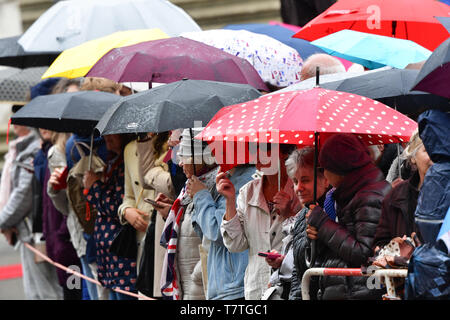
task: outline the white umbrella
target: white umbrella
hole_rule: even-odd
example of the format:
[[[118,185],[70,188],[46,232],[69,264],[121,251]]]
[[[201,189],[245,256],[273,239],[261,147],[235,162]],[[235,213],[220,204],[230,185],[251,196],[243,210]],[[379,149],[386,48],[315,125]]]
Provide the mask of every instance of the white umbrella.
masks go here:
[[[202,31],[197,24],[184,10],[168,1],[164,0],[68,0],[58,2],[51,7],[35,21],[21,37],[18,41],[25,51],[31,52],[42,51],[56,51],[60,52],[90,40],[105,36],[118,31],[158,28],[170,36],[176,36],[185,31]]]
[[[244,30],[217,29],[198,32],[185,32],[180,36],[207,44],[244,59],[251,63],[264,81],[279,87],[285,87],[291,85],[300,81],[300,74],[303,63],[302,59],[296,50],[271,37]]]

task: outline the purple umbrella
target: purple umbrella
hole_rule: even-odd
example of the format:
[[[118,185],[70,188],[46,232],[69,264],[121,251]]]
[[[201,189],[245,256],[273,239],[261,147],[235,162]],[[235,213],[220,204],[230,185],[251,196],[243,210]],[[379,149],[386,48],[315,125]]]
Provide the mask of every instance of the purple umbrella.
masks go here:
[[[434,50],[432,54],[427,60],[422,67],[411,90],[422,91],[442,96],[450,99],[450,38],[446,40]]]
[[[248,84],[260,90],[269,91],[266,85],[252,65],[244,59],[232,55],[214,47],[192,40],[180,37],[142,42],[134,45],[113,49],[101,58],[90,70],[86,76],[107,78],[119,82],[147,82],[170,83],[184,79],[203,80]]]

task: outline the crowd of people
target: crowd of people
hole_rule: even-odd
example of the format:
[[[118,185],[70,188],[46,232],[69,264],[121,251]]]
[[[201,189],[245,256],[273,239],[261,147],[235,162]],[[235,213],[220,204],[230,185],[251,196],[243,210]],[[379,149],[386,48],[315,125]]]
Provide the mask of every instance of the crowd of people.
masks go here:
[[[427,110],[417,118],[419,128],[407,143],[366,147],[354,134],[334,134],[320,146],[315,167],[315,148],[284,144],[256,144],[256,150],[263,149],[267,154],[276,153],[279,169],[273,172],[273,165],[256,158],[256,164],[240,164],[224,172],[213,156],[205,158],[206,141],[200,149],[192,147],[193,139],[203,128],[180,128],[169,132],[106,135],[95,138],[92,151],[89,147],[91,137],[13,125],[15,139],[10,141],[1,178],[0,195],[0,228],[8,243],[20,247],[26,299],[107,300],[139,299],[134,295],[127,295],[124,291],[156,299],[199,300],[258,300],[263,299],[302,300],[302,275],[310,267],[357,268],[375,265],[381,268],[395,264],[386,253],[393,241],[401,246],[405,243],[414,247],[435,241],[438,230],[425,221],[417,222],[414,216],[431,210],[447,210],[450,205],[448,195],[448,148],[436,148],[450,126],[450,114],[439,110]],[[366,277],[322,276],[313,279],[310,286],[310,298],[319,300],[352,299],[382,299],[386,292],[366,286]],[[103,91],[123,96],[133,94],[131,88],[107,79],[86,77],[79,79],[50,78],[32,88],[30,97],[83,90]],[[314,76],[318,65],[322,74],[346,72],[340,61],[326,54],[317,54],[304,61],[301,81]],[[45,261],[41,261],[22,243],[28,243],[39,249],[55,262],[78,270],[102,285],[83,280],[78,288],[68,281],[69,274]],[[400,280],[397,288],[402,298],[404,283]],[[86,169],[89,158],[92,162],[91,170]],[[398,255],[406,261],[411,257]],[[314,252],[314,260],[307,261]]]

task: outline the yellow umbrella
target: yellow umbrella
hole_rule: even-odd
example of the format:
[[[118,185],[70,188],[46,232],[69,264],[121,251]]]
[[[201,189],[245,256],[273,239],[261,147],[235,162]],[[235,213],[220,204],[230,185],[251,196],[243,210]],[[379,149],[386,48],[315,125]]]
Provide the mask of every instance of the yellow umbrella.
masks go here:
[[[170,37],[160,29],[154,29],[149,29],[122,31],[113,33],[107,36],[92,40],[72,48],[63,51],[54,61],[43,75],[42,79],[53,77],[58,77],[75,78],[85,76],[95,63],[108,52],[112,49],[131,45],[146,41],[156,40]]]

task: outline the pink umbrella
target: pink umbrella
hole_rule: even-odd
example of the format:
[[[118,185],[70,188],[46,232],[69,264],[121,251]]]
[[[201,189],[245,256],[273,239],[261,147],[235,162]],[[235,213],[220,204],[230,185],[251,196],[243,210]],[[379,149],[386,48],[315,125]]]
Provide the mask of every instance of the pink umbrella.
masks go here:
[[[142,42],[134,45],[113,49],[101,58],[89,71],[85,76],[92,77],[101,77],[113,80],[117,82],[147,82],[170,83],[186,78],[194,80],[204,80],[248,84],[260,90],[270,91],[255,69],[247,60],[235,56],[214,47],[196,41],[181,37],[172,37],[172,38]]]

